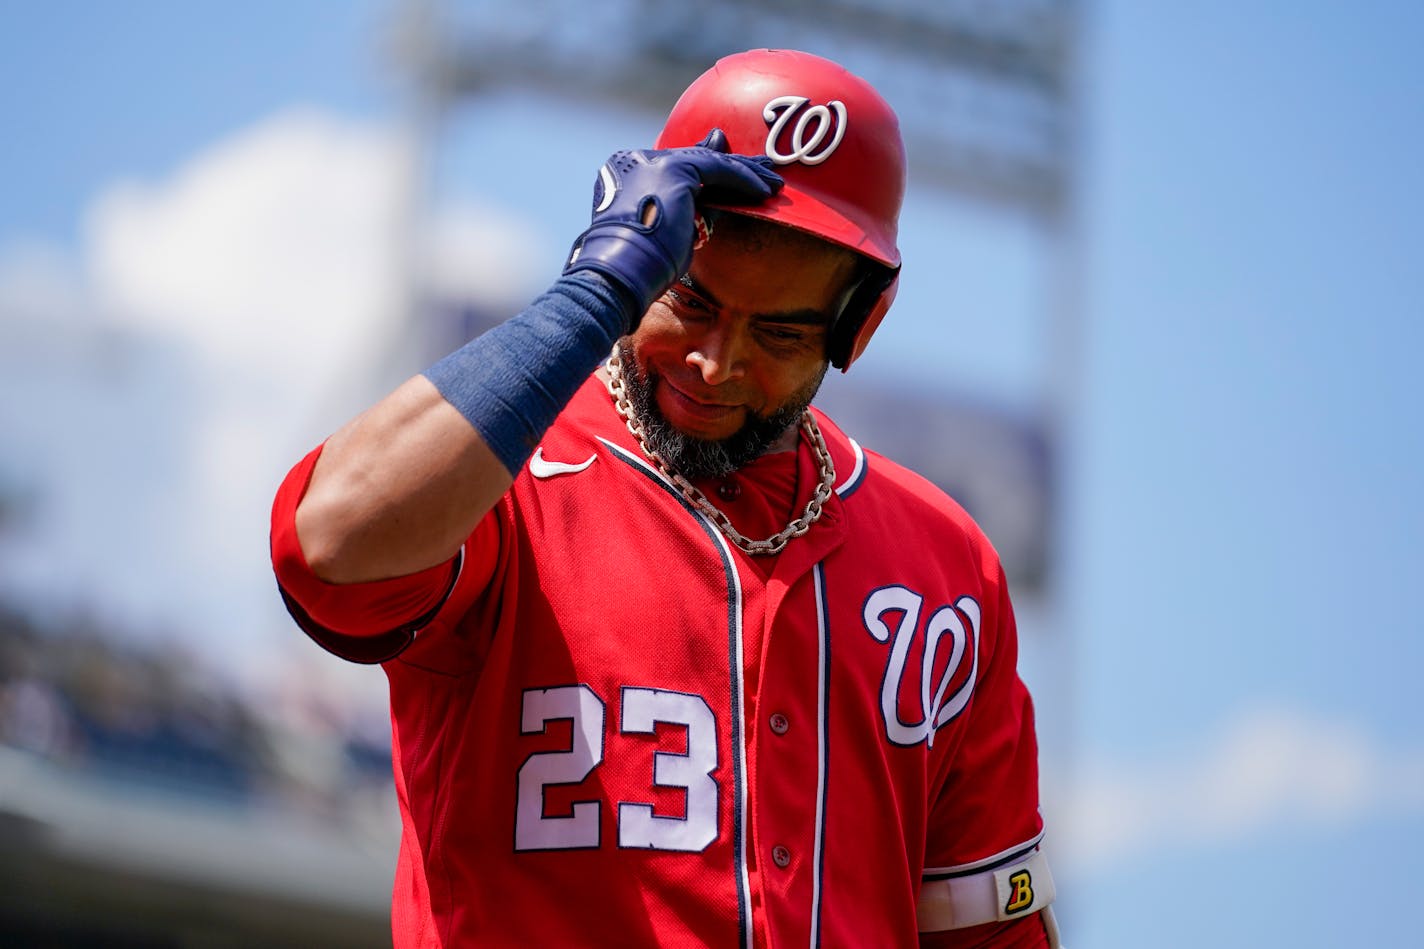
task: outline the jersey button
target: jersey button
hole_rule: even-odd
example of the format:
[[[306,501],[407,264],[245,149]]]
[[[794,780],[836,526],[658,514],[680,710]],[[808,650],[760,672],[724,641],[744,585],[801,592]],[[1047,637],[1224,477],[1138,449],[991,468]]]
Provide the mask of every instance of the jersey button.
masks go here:
[[[773,847],[772,852],[772,858],[774,863],[781,868],[786,868],[791,861],[791,855],[789,850],[785,846],[778,845]]]
[[[769,724],[772,731],[778,735],[784,735],[789,729],[789,719],[783,714],[778,712],[771,715],[769,719]]]
[[[730,502],[734,501],[741,495],[741,488],[739,484],[734,481],[725,481],[717,488],[717,493],[722,500]]]

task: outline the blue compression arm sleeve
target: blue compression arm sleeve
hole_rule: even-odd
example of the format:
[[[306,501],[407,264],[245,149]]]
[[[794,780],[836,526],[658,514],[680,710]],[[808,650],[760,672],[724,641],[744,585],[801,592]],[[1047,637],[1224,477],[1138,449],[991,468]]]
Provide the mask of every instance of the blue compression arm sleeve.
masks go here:
[[[629,301],[603,275],[588,270],[564,275],[522,312],[438,361],[423,373],[441,393],[471,424],[511,474],[517,473],[549,426],[632,321]]]

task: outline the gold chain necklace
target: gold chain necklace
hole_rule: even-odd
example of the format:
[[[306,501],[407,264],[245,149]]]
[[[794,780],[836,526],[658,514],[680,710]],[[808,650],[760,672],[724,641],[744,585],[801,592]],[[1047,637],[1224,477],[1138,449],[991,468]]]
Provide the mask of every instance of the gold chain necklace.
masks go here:
[[[804,535],[821,516],[824,504],[831,494],[835,483],[835,471],[832,459],[813,415],[808,408],[803,414],[800,423],[810,441],[819,463],[820,482],[802,514],[780,531],[765,540],[751,540],[737,530],[725,513],[712,504],[705,494],[681,474],[673,470],[648,442],[642,424],[638,420],[625,390],[620,355],[616,350],[605,364],[608,375],[607,387],[619,414],[645,454],[665,477],[677,486],[686,500],[710,519],[727,539],[739,549],[751,555],[769,555],[779,553],[791,539]]]

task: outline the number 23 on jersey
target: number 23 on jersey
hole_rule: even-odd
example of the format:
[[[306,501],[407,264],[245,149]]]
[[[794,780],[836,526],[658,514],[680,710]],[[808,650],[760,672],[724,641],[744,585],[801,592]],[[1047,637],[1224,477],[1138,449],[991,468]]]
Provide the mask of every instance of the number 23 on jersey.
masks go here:
[[[654,751],[649,764],[653,785],[686,792],[685,817],[656,814],[653,803],[623,802],[617,805],[617,847],[698,853],[712,843],[718,835],[718,784],[712,776],[718,766],[717,730],[715,718],[706,700],[695,694],[626,686],[621,691],[620,734],[653,734],[658,723],[686,728],[686,753]],[[572,724],[569,748],[531,753],[518,770],[514,849],[518,851],[589,849],[600,847],[601,801],[576,801],[568,814],[552,815],[546,812],[547,788],[582,784],[605,760],[606,703],[586,684],[523,691],[520,734],[545,734],[551,722],[568,721]]]

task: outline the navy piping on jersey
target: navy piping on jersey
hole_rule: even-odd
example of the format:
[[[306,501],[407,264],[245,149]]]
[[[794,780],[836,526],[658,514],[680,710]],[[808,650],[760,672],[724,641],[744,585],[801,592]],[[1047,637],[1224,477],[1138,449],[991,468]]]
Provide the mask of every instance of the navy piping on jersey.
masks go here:
[[[854,439],[847,437],[855,457],[855,463],[850,474],[842,484],[834,489],[838,495],[843,501],[856,491],[863,483],[868,467],[864,451]]]
[[[1045,833],[1041,832],[1027,842],[979,861],[947,868],[927,869],[922,875],[923,881],[936,881],[974,875],[999,868],[1017,861],[1038,848]]]
[[[359,664],[380,664],[395,658],[411,644],[419,631],[430,623],[444,606],[453,592],[463,569],[465,548],[462,544],[455,558],[451,575],[444,592],[432,607],[414,620],[384,632],[369,636],[341,633],[316,622],[297,601],[278,583],[279,592],[289,613],[300,628],[320,646],[340,658]]]
[[[813,870],[813,897],[810,945],[814,948],[821,946],[821,903],[825,858],[825,829],[829,770],[830,646],[829,615],[823,563],[817,563],[813,569],[813,582],[815,590],[819,639],[818,661],[819,681],[817,713],[818,760],[815,841],[815,860]]]
[[[733,839],[738,898],[739,943],[751,949],[753,936],[751,924],[750,884],[747,866],[745,814],[747,794],[744,757],[741,604],[740,579],[725,539],[714,525],[685,499],[677,488],[641,459],[599,436],[599,441],[618,458],[670,495],[693,517],[713,542],[721,560],[727,584],[729,660],[729,672],[733,687],[731,691],[731,720],[734,792]]]

